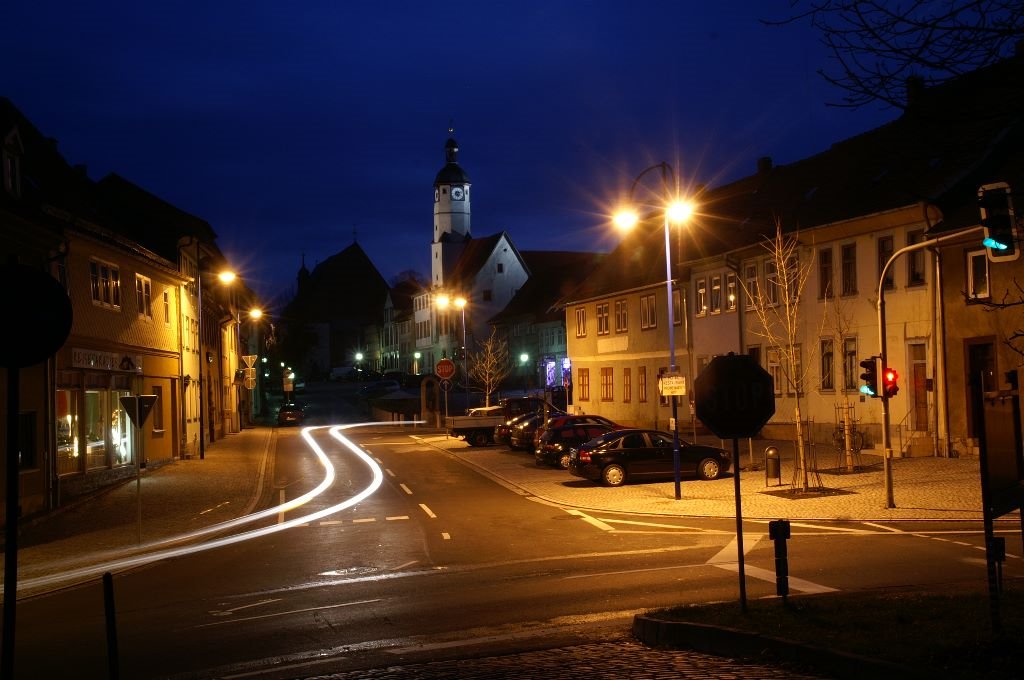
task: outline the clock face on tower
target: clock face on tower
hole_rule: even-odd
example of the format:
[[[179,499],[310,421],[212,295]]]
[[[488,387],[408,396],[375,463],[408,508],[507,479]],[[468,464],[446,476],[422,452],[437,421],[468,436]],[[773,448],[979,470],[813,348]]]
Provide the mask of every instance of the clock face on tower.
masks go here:
[[[460,201],[464,199],[464,191],[462,187],[456,186],[451,189],[451,196],[453,200],[460,200]]]
[[[434,193],[434,201],[437,202],[439,201],[439,191],[436,187]]]

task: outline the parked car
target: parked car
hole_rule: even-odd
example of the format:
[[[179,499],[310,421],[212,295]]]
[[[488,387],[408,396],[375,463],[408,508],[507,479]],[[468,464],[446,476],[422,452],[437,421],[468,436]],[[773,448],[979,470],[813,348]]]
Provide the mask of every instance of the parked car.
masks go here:
[[[572,424],[602,424],[606,425],[611,429],[624,429],[623,427],[615,423],[606,417],[598,415],[578,414],[574,415],[568,414],[557,414],[549,417],[546,423],[542,426],[537,428],[534,434],[534,447],[536,448],[539,444],[542,436],[547,429],[559,428]]]
[[[296,403],[284,403],[278,411],[277,422],[279,426],[292,425],[297,425],[303,423],[305,416],[304,411],[302,406]]]
[[[493,440],[498,443],[510,444],[512,430],[521,420],[533,415],[533,411],[512,416],[496,426],[494,432]]]
[[[543,419],[543,413],[531,413],[520,419],[515,424],[510,430],[510,438],[509,445],[511,449],[528,450],[533,450],[534,433]]]
[[[535,449],[535,458],[537,465],[551,465],[565,469],[569,469],[570,453],[571,449],[577,448],[584,443],[613,430],[611,425],[603,423],[571,423],[557,427],[550,427],[545,429]]]
[[[495,405],[491,406],[468,408],[465,415],[475,417],[488,417],[496,415],[501,415],[503,412],[503,407],[499,405]]]
[[[627,481],[669,477],[674,477],[673,434],[652,430],[627,429],[610,432],[586,442],[570,452],[569,469],[573,475],[599,482],[609,486],[620,486]],[[730,452],[720,448],[696,444],[680,440],[680,469],[682,474],[706,480],[716,479],[729,469],[732,463]]]

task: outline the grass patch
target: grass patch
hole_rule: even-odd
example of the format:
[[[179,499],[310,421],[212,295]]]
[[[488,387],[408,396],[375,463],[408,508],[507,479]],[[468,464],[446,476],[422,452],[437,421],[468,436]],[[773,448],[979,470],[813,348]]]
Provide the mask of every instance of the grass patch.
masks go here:
[[[651,613],[655,618],[730,627],[896,663],[933,677],[954,678],[1021,678],[1024,673],[1024,593],[1007,588],[999,595],[1001,632],[993,632],[990,602],[987,590],[957,585],[931,591],[901,590],[867,591],[793,597],[787,599],[748,600],[748,612],[743,615],[738,602],[682,607]]]

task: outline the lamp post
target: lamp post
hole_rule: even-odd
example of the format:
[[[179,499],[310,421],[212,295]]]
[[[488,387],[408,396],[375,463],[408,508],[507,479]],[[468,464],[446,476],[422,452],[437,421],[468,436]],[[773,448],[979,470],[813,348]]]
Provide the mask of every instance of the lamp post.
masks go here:
[[[468,353],[465,308],[469,301],[464,297],[458,296],[453,299],[443,293],[436,302],[441,309],[446,309],[450,306],[453,306],[461,311],[462,331],[462,343],[464,372],[466,409],[470,408],[470,394],[468,364]]]
[[[694,213],[692,204],[678,198],[678,188],[673,186],[676,179],[672,166],[664,161],[644,169],[634,180],[630,190],[629,199],[632,204],[635,191],[641,179],[653,170],[660,170],[664,197],[663,216],[665,251],[667,305],[668,313],[669,372],[674,374],[678,370],[675,361],[674,315],[672,296],[672,276],[670,230],[672,223],[682,224]],[[678,429],[676,394],[670,395],[673,426],[673,459],[675,490],[675,500],[681,500],[680,469],[680,451]],[[639,216],[632,208],[619,212],[615,217],[615,222],[620,228],[631,229],[639,220]]]

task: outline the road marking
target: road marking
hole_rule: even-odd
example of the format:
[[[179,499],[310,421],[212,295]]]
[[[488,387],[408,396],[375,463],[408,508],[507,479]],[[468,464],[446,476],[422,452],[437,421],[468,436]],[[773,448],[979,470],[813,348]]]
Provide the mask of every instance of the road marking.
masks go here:
[[[886,531],[896,533],[903,533],[902,530],[877,523],[871,522],[864,522],[865,525],[877,528]]]
[[[368,523],[375,522],[377,518],[359,518],[361,519],[355,519],[351,521],[354,523]]]
[[[319,523],[320,526],[330,526],[343,524],[343,520],[327,520]]]
[[[734,572],[739,572],[739,565],[736,558],[737,550],[737,540],[735,536],[725,547],[707,561],[707,565]],[[790,587],[801,592],[815,593],[836,592],[836,589],[795,577],[789,576]],[[776,574],[772,571],[744,563],[744,575],[772,583],[776,582]],[[753,548],[764,536],[763,534],[747,534],[744,541],[744,555],[750,552]]]
[[[279,506],[282,508],[278,514],[278,524],[284,523],[285,509],[284,511],[285,501],[285,490],[283,487],[279,492]]]
[[[384,468],[386,473],[391,477],[395,477],[396,476],[394,472],[387,468]]]
[[[442,535],[443,540],[451,540],[451,535],[446,532],[442,532],[441,537]]]
[[[421,503],[419,506],[431,519],[435,519],[437,517],[430,509],[427,505]]]
[[[200,515],[206,514],[226,505],[230,504],[230,501],[226,501],[221,503],[220,503],[213,507],[199,512]]]
[[[569,514],[578,517],[589,524],[605,531],[615,531],[615,528],[578,510],[565,510]]]
[[[400,483],[400,488],[408,495],[413,495],[413,494],[412,490],[403,483]]]
[[[405,515],[403,516],[389,516],[385,517],[386,522],[387,521],[408,520],[409,516]]]
[[[624,520],[605,518],[601,518],[601,521],[610,524],[622,524],[658,528],[666,528],[675,529],[683,531],[692,531],[703,534],[734,534],[732,531],[704,529],[693,527],[659,523]]]
[[[397,566],[391,568],[391,571],[397,571],[410,566],[418,563],[418,560],[413,560]]]
[[[366,604],[372,604],[382,601],[382,599],[367,600],[358,601],[293,610],[249,617],[235,618],[198,625],[196,628],[205,628],[219,626],[227,624],[244,622],[310,612],[315,611],[319,611]]]
[[[281,601],[281,598],[276,598],[274,599],[268,599],[253,603],[239,606],[234,608],[221,610],[210,610],[208,613],[213,616],[227,616],[234,613],[234,612],[271,603]]]

